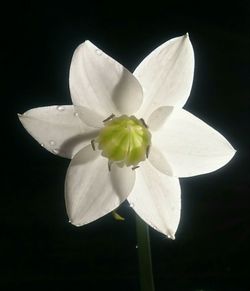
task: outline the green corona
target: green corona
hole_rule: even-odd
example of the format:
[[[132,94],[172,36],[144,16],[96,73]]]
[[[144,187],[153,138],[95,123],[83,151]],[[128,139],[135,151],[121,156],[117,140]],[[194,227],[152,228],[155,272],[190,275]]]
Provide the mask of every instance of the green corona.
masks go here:
[[[151,144],[151,135],[145,123],[142,119],[140,120],[133,116],[123,115],[119,117],[115,117],[112,115],[110,120],[109,118],[104,121],[104,127],[100,131],[98,136],[95,140],[98,144],[98,148],[102,151],[102,155],[109,159],[110,162],[121,162],[128,166],[137,166],[139,162],[140,162],[146,159],[148,155],[149,148]]]

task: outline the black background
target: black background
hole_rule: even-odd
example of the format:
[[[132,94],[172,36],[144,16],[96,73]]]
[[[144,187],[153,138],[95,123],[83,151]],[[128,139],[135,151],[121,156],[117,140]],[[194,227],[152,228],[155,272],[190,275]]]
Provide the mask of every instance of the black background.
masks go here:
[[[204,120],[223,134],[238,151],[233,160],[225,167],[213,173],[196,177],[181,179],[182,193],[182,215],[175,241],[168,240],[154,230],[150,230],[156,291],[169,290],[250,290],[249,245],[250,241],[249,150],[250,16],[248,1],[189,3],[156,2],[119,2],[113,3],[93,1],[65,1],[48,3],[35,1],[20,1],[18,5],[13,2],[1,10],[2,30],[1,58],[2,68],[1,112],[3,129],[2,134],[2,173],[1,210],[0,283],[3,290],[19,290],[23,288],[34,290],[49,288],[56,290],[139,290],[136,241],[134,214],[127,204],[122,205],[120,212],[126,218],[125,222],[118,222],[108,215],[91,224],[77,228],[68,223],[64,202],[64,179],[69,161],[52,155],[41,148],[26,132],[18,121],[16,113],[22,113],[31,108],[40,106],[71,103],[68,85],[68,75],[71,58],[75,47],[86,39],[90,40],[129,69],[133,70],[150,51],[168,39],[188,32],[194,48],[196,61],[195,77],[190,99],[185,108]]]

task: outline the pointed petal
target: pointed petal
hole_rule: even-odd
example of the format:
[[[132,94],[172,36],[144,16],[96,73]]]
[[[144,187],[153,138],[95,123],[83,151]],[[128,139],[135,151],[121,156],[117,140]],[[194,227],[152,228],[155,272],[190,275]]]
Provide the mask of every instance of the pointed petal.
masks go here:
[[[52,106],[35,108],[27,111],[23,114],[18,116],[22,124],[32,137],[37,140],[40,144],[42,146],[52,153],[67,158],[71,158],[83,147],[90,142],[90,140],[96,137],[98,133],[98,131],[83,124],[75,113],[73,106],[67,106]]]
[[[176,108],[172,113],[160,130],[156,131],[154,135],[154,143],[165,157],[172,169],[174,176],[185,177],[202,174],[214,171],[225,165],[232,158],[235,153],[235,151],[228,141],[218,132],[198,118],[185,110]]]
[[[136,69],[134,74],[142,85],[144,92],[144,103],[140,110],[140,112],[144,118],[148,117],[151,112],[160,106],[177,106],[182,107],[186,102],[189,96],[192,87],[194,67],[194,55],[192,46],[188,36],[188,34],[180,37],[174,38],[164,43],[157,48],[142,61]]]
[[[77,48],[72,59],[70,71],[70,88],[73,104],[82,106],[94,110],[101,115],[108,116],[113,113],[131,114],[137,111],[142,103],[143,97],[142,89],[136,78],[126,69],[120,64],[99,49],[89,41],[86,41]]]
[[[173,239],[178,226],[180,218],[181,200],[180,196],[181,192],[178,178],[166,176],[153,168],[148,161],[145,161],[141,167],[137,170],[136,181],[134,188],[128,198],[128,200],[131,206],[142,219],[152,227],[160,232]]]
[[[110,173],[108,169],[108,160],[100,155],[100,151],[93,151],[91,146],[87,146],[77,153],[70,163],[66,176],[65,189],[65,199],[67,212],[71,223],[78,226],[91,222],[103,216],[118,207],[127,197],[129,193],[125,191],[114,191],[120,189],[114,189],[111,180]]]

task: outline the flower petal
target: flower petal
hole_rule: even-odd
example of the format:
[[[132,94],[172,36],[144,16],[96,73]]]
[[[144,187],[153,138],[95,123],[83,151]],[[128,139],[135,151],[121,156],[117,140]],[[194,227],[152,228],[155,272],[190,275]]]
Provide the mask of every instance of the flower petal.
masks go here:
[[[94,111],[95,110],[91,110],[86,107],[78,106],[74,106],[77,113],[80,119],[87,125],[91,127],[98,128],[104,127],[103,126],[103,120],[107,117],[102,116]]]
[[[178,178],[169,177],[154,169],[147,160],[146,160],[141,167],[136,170],[136,183],[131,193],[128,198],[130,205],[143,220],[156,230],[163,233],[169,237],[174,239],[174,236],[178,226],[180,218],[181,200],[180,196],[181,192]]]
[[[103,216],[118,207],[127,197],[129,193],[120,189],[114,189],[111,179],[110,173],[108,169],[108,160],[100,155],[100,151],[93,151],[91,146],[87,146],[78,152],[72,160],[69,166],[66,177],[65,188],[65,199],[67,212],[71,223],[78,226],[91,222]]]
[[[189,96],[192,87],[194,67],[194,55],[192,46],[188,36],[188,34],[180,37],[174,38],[164,43],[157,48],[142,61],[136,69],[134,74],[140,82],[144,91],[144,103],[140,110],[140,112],[144,118],[148,117],[151,112],[160,106],[177,106],[182,107],[186,102]]]
[[[209,126],[204,122],[190,113],[183,109],[175,109],[160,130],[159,130],[154,133],[154,143],[162,153],[172,168],[174,176],[185,177],[202,174],[214,171],[223,166],[232,158],[235,153],[235,151],[228,141],[218,132]]]
[[[154,130],[153,131],[157,130],[165,123],[167,118],[169,118],[174,109],[174,107],[170,106],[162,106],[153,111],[152,113],[149,117],[147,123],[148,127],[149,125],[150,130]]]
[[[98,133],[98,131],[83,124],[76,114],[75,115],[74,107],[69,105],[65,106],[52,106],[35,108],[27,111],[23,114],[18,116],[22,124],[32,137],[37,140],[40,144],[42,146],[52,153],[67,158],[71,158],[84,146],[90,142],[90,140],[96,137]]]
[[[148,158],[149,161],[157,170],[166,175],[173,176],[173,171],[166,158],[162,152],[155,146],[151,146]]]
[[[135,183],[135,171],[132,170],[131,167],[120,167],[114,163],[114,164],[111,165],[111,180],[113,187],[115,191],[119,196],[126,197],[129,195],[133,188]]]
[[[142,89],[136,78],[126,69],[120,64],[99,49],[89,41],[86,41],[77,48],[72,59],[70,71],[70,88],[73,104],[83,106],[88,108],[94,110],[101,115],[108,116],[112,113],[117,114],[131,114],[137,111],[142,103],[143,97]]]

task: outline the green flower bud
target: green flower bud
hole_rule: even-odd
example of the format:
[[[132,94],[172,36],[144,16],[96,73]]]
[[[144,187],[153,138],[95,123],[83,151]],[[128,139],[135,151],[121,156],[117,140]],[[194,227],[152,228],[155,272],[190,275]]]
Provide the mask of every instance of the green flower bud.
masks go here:
[[[122,115],[122,116],[113,118],[113,119],[104,122],[105,126],[101,129],[98,136],[95,140],[98,144],[98,148],[102,151],[102,155],[108,158],[112,162],[123,162],[127,166],[136,166],[140,162],[146,159],[148,152],[149,147],[151,143],[151,135],[148,129],[143,121],[138,119],[133,116]]]

